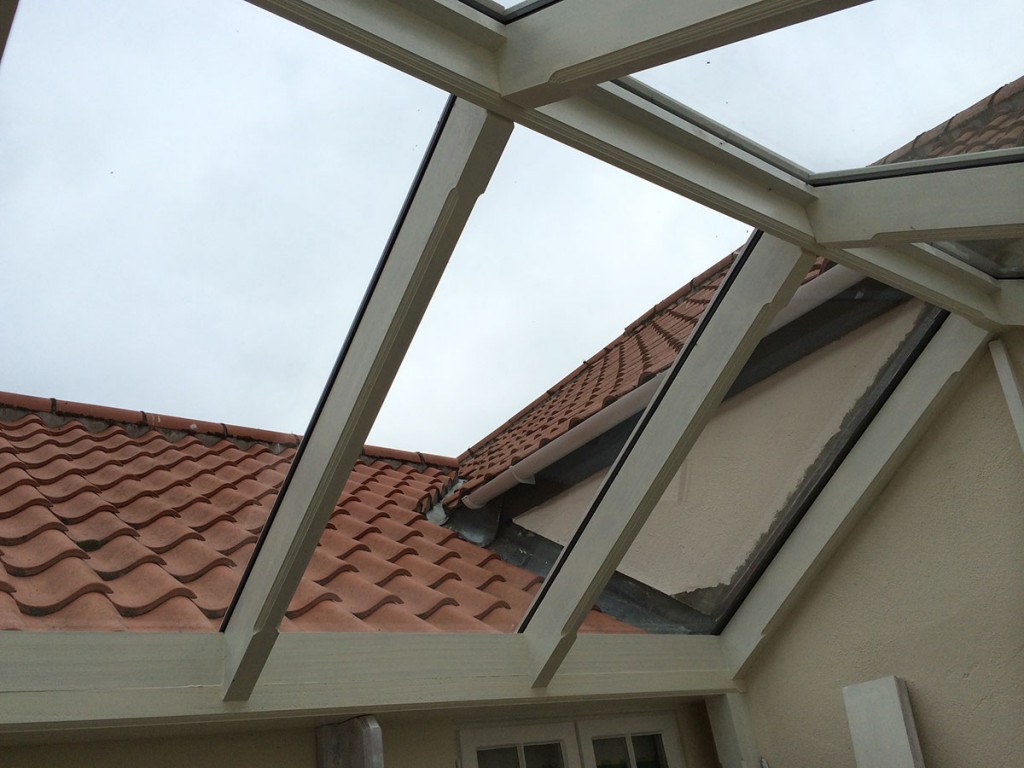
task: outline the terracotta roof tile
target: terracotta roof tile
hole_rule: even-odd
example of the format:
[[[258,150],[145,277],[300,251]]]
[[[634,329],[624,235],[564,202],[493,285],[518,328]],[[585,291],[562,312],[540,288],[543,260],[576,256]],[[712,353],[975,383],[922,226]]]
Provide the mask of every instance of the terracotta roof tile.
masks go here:
[[[161,631],[217,631],[295,454],[297,437],[84,405],[0,393],[0,628]],[[282,631],[512,631],[529,602],[538,579],[426,520],[423,515],[456,483],[455,459],[368,447],[343,491],[282,624]],[[18,403],[45,406],[45,410],[27,411]]]

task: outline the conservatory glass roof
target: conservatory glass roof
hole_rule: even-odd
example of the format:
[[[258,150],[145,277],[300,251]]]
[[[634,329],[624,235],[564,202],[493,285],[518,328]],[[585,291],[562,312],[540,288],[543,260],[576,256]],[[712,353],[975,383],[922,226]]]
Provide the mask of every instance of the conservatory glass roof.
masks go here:
[[[886,4],[845,0],[742,0],[732,3],[648,0],[641,15],[617,0],[500,3],[489,0],[253,0],[240,52],[216,62],[236,78],[212,85],[189,57],[217,56],[238,15],[205,17],[193,49],[164,51],[194,82],[161,89],[161,71],[146,69],[166,13],[199,18],[208,5],[159,4],[113,16],[110,34],[127,34],[138,60],[107,69],[98,82],[123,76],[128,113],[158,132],[158,144],[134,148],[136,124],[105,125],[71,73],[51,80],[46,66],[21,70],[19,46],[52,34],[82,71],[110,66],[95,39],[75,50],[75,11],[84,29],[93,6],[60,14],[67,27],[32,26],[39,4],[24,0],[0,5],[0,129],[24,142],[65,114],[80,145],[35,162],[75,168],[85,201],[106,200],[119,213],[99,226],[88,209],[75,220],[45,217],[47,199],[24,156],[5,148],[26,197],[13,209],[11,187],[3,189],[5,233],[21,225],[28,241],[76,245],[64,229],[122,229],[139,234],[131,248],[158,252],[168,272],[135,274],[129,257],[104,265],[104,294],[92,304],[120,331],[140,323],[113,312],[130,297],[137,314],[194,310],[197,285],[219,298],[205,269],[221,260],[235,316],[257,315],[268,284],[300,296],[280,337],[279,370],[307,363],[300,349],[320,326],[353,318],[347,334],[333,334],[338,357],[319,366],[327,381],[318,402],[295,406],[310,418],[303,435],[238,431],[214,417],[202,427],[132,410],[113,415],[66,401],[23,398],[2,405],[16,412],[9,428],[46,478],[5,467],[12,518],[52,485],[56,506],[83,491],[60,451],[109,439],[117,451],[152,427],[190,436],[191,458],[173,458],[160,472],[169,489],[195,482],[215,464],[235,479],[210,490],[246,508],[243,487],[274,502],[214,553],[216,512],[170,543],[149,531],[156,548],[145,554],[128,532],[124,546],[178,598],[241,549],[251,552],[230,601],[209,600],[189,617],[204,632],[100,633],[6,633],[6,728],[88,727],[92,720],[259,717],[401,705],[411,678],[422,681],[421,702],[506,701],[667,693],[697,695],[730,691],[780,605],[739,601],[717,615],[713,634],[659,636],[617,631],[594,607],[709,420],[765,337],[817,281],[866,277],[934,306],[920,340],[864,417],[886,422],[876,432],[853,431],[819,484],[858,498],[870,491],[880,461],[925,418],[949,379],[997,333],[1024,325],[1020,240],[1024,235],[1024,167],[1019,120],[1003,126],[1011,140],[975,153],[915,152],[946,133],[934,123],[993,91],[958,122],[1017,102],[1020,84],[1008,70],[986,86],[965,72],[955,106],[911,129],[871,96],[920,84],[911,70],[891,71],[876,89],[805,77],[812,61],[793,71],[793,48],[826,46],[837,28],[880,50],[913,43],[913,35],[887,41],[872,16]],[[437,288],[451,259],[484,265],[484,255],[459,252],[461,237],[533,237],[617,212],[626,219],[632,200],[679,196],[746,243],[652,313],[689,303],[656,366],[640,341],[672,334],[654,321],[625,330],[619,361],[649,397],[543,583],[482,559],[450,566],[423,590],[423,580],[466,547],[427,516],[445,498],[467,499],[522,466],[511,448],[491,476],[457,478],[447,458],[364,447]],[[361,536],[397,548],[375,584],[363,585],[365,627],[422,598],[420,634],[285,632],[332,610],[331,588],[361,568],[325,560],[316,545],[328,534],[345,546],[333,558],[362,557]],[[633,176],[589,210],[559,175],[519,193],[551,201],[534,207],[516,199],[516,175],[501,167],[503,156],[522,162],[554,145]],[[100,503],[86,515],[41,522],[54,557],[19,565],[25,580],[59,561],[77,573],[90,600],[103,600],[112,624],[154,608],[144,579],[119,592],[61,541],[106,512]],[[248,252],[268,239],[282,261],[294,250],[325,255],[332,241],[362,242],[374,241],[382,257],[324,268],[319,257],[301,281],[278,261],[251,262]],[[137,171],[131,151],[161,155],[167,178],[187,177],[182,198],[140,200],[110,187]],[[133,503],[150,496],[153,454],[127,487],[97,455],[91,484]],[[179,362],[191,341],[168,350],[128,334],[121,343],[134,359]],[[236,89],[253,90],[269,107],[218,130],[195,130],[240,117],[232,102]],[[349,273],[369,284],[361,301],[345,311],[328,287]],[[22,263],[18,279],[62,291],[59,278]],[[933,60],[939,45],[925,32],[907,66]],[[260,8],[289,22],[289,37],[264,32]],[[332,150],[329,130],[369,117],[365,125]],[[230,399],[245,385],[219,374],[203,380]],[[225,339],[228,355],[259,354],[258,342]],[[568,419],[536,442],[544,450],[577,426]],[[992,12],[1019,27],[1019,4],[993,2]],[[858,125],[825,94],[859,104]],[[160,307],[151,293],[172,281],[174,300]],[[204,90],[208,102],[185,115],[181,106]],[[473,210],[487,189],[502,205]],[[480,634],[434,636],[473,623]],[[854,151],[847,135],[878,132]],[[517,268],[513,251],[489,277]],[[203,559],[170,552],[185,540]],[[390,206],[396,217],[389,234],[379,215]],[[799,136],[801,128],[825,139],[817,148]],[[16,580],[0,583],[1,597],[18,594]],[[866,165],[908,140],[883,166]],[[835,123],[805,113],[815,101]],[[287,208],[293,217],[276,229],[267,225]],[[987,45],[995,61],[1014,44]],[[488,216],[487,232],[473,231],[477,213]],[[312,63],[295,51],[307,46],[321,57]],[[201,318],[193,337],[216,330]],[[920,99],[937,110],[934,88]],[[53,608],[42,594],[32,610]],[[162,241],[188,233],[172,250]],[[852,469],[845,456],[869,456]],[[198,500],[183,499],[178,518]]]

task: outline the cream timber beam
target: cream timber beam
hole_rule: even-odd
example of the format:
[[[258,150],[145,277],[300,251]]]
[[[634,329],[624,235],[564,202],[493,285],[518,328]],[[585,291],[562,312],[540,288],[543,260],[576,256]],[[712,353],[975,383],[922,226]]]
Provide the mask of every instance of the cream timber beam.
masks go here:
[[[45,633],[6,633],[0,663],[0,734],[115,730],[123,737],[135,728],[258,721],[293,721],[297,718],[337,719],[374,712],[475,708],[537,702],[572,702],[716,695],[738,690],[725,665],[718,637],[684,636],[583,635],[565,661],[563,673],[546,691],[533,688],[528,669],[527,640],[521,635],[329,633],[286,633],[278,640],[261,682],[247,702],[225,702],[220,693],[225,637],[220,633]]]
[[[843,687],[843,695],[857,768],[924,768],[925,766],[912,711],[907,684],[903,679],[890,676],[876,680]]]
[[[874,279],[892,286],[933,305],[962,316],[981,326],[996,329],[1007,323],[1002,299],[1003,281],[997,280],[971,266],[948,257],[942,259],[926,252],[916,254],[886,247],[877,246],[863,248],[829,249],[829,258]]]
[[[743,676],[763,646],[866,509],[870,507],[956,389],[963,374],[986,348],[990,333],[961,317],[950,316],[935,334],[832,477],[734,615],[721,635],[726,659],[737,677]]]
[[[17,10],[18,0],[0,0],[0,64],[2,64],[3,55],[9,38]]]
[[[756,768],[760,766],[761,754],[756,739],[744,694],[740,693],[731,693],[708,697],[706,705],[720,765],[724,768]]]
[[[620,0],[563,0],[507,26],[508,41],[502,56],[500,75],[503,95],[511,101],[527,106],[535,106],[560,100],[587,86],[592,85],[862,3],[864,0],[679,0],[644,0],[641,6]]]
[[[277,636],[277,627],[306,568],[462,230],[479,195],[483,193],[513,128],[511,123],[462,100],[453,100],[441,122],[418,178],[389,242],[313,419],[296,455],[226,623],[225,699],[242,700],[250,696]]]
[[[988,347],[1010,412],[1011,420],[1018,437],[1022,450],[1024,450],[1024,387],[1019,379],[1005,342],[1001,339],[994,339]]]
[[[528,638],[532,673],[536,687],[548,686],[575,640],[578,629],[669,483],[778,311],[788,303],[813,262],[812,255],[774,238],[755,235],[724,281],[601,486],[581,525],[564,549],[530,607],[519,630]]]
[[[842,183],[816,189],[818,198],[808,206],[808,213],[816,240],[825,247],[844,248],[894,243],[1019,237],[1024,236],[1024,162],[949,170],[908,176]]]

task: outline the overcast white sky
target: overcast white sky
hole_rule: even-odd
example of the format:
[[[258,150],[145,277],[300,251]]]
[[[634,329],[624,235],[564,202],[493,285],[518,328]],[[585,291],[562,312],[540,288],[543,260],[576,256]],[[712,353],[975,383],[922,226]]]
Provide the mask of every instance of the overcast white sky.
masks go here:
[[[442,108],[446,95],[238,0],[22,0],[0,72],[0,257],[5,287],[0,342],[0,389],[280,430],[303,431]],[[450,454],[458,454],[608,342],[639,314],[744,241],[750,229],[518,127],[488,191],[478,205],[370,439],[380,445]],[[1018,41],[1009,65],[971,62],[978,74],[953,101],[935,120],[911,114],[881,151],[861,146],[858,152],[869,161],[1021,73]],[[709,112],[741,81],[709,58],[676,66],[717,71],[704,90]],[[823,64],[816,88],[827,112],[842,93]],[[693,78],[684,69],[651,74],[668,91]],[[756,87],[735,94],[760,110]],[[933,56],[944,48],[925,42],[916,53]],[[871,114],[894,117],[883,104]]]

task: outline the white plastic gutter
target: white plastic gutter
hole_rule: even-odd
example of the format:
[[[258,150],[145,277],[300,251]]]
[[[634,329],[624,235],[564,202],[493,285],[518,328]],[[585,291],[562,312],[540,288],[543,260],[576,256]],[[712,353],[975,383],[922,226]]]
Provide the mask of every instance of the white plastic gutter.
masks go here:
[[[663,371],[507,469],[462,499],[462,504],[471,509],[479,509],[498,496],[520,483],[531,484],[535,475],[590,441],[645,409],[663,380],[666,371]],[[861,273],[840,265],[836,265],[799,288],[788,305],[778,313],[766,332],[766,335],[796,320],[864,279]]]

